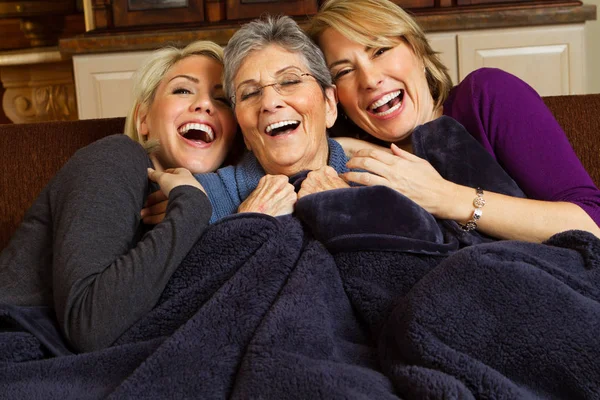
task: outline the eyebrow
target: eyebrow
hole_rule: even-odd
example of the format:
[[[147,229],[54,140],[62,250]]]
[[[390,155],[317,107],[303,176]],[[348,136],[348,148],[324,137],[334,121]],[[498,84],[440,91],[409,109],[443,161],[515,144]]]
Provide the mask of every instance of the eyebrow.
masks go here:
[[[339,60],[328,65],[328,68],[331,69],[335,67],[336,66],[343,64],[349,63],[351,62],[347,59],[341,59],[343,60]]]
[[[170,82],[178,78],[183,78],[191,81],[195,83],[199,83],[199,80],[196,78],[188,75],[182,74],[181,75],[177,75],[172,78],[169,82]]]
[[[292,65],[281,68],[280,70],[276,71],[274,75],[276,76],[290,69],[294,69],[300,71],[302,70],[299,67]],[[253,83],[254,82],[258,82],[254,79],[247,79],[239,84],[237,87],[239,88],[241,86],[245,84]]]
[[[328,68],[331,69],[336,66],[343,64],[350,63],[350,60],[348,59],[343,59],[334,62],[328,65]],[[367,52],[374,47],[370,46],[365,46],[364,51]]]
[[[183,75],[178,75],[172,78],[169,82],[170,82],[178,78],[183,78],[191,81],[197,84],[199,83],[199,79],[196,78],[188,75],[182,74]],[[221,83],[217,83],[219,84],[214,85],[214,89],[220,90],[223,89],[223,85]]]

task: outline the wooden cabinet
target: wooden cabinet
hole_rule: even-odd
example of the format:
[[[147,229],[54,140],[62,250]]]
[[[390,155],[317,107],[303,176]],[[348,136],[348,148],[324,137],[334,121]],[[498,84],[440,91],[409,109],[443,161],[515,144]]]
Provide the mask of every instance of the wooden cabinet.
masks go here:
[[[176,28],[186,24],[197,26],[232,20],[243,20],[255,18],[265,13],[280,14],[303,17],[309,15],[313,15],[317,12],[318,0],[157,0],[153,1],[143,0],[87,0],[90,4],[86,13],[90,14],[88,31],[115,31],[131,29],[144,29],[151,27],[162,29]]]
[[[472,71],[482,67],[497,67],[513,74],[527,82],[542,96],[574,94],[584,94],[586,78],[585,70],[584,24],[548,26],[530,28],[519,28],[463,32],[457,34],[457,44],[459,81]]]
[[[231,0],[227,0],[226,18],[231,20],[255,18],[265,13],[282,14],[293,16],[299,16],[314,15],[317,11],[317,0]]]
[[[516,75],[528,83],[542,96],[585,93],[585,79],[584,24],[544,26],[532,28],[515,28],[431,33],[427,35],[433,49],[439,52],[442,62],[448,67],[453,83],[458,83],[473,70],[483,67],[497,67]],[[133,73],[148,55],[148,51],[125,53],[112,53],[89,55],[74,55],[73,59],[79,114],[80,119],[120,116],[125,116],[133,99],[131,93],[131,78]]]
[[[434,51],[438,52],[438,54],[442,62],[447,68],[453,83],[455,84],[459,82],[458,75],[458,63],[457,40],[457,33],[449,32],[451,33],[432,33],[427,35],[430,44]]]
[[[133,102],[132,87],[132,77],[137,68],[141,65],[151,52],[147,51],[139,51],[141,52],[82,55],[73,58],[77,103],[80,119],[104,118],[126,116]]]
[[[193,23],[204,22],[204,0],[181,0],[155,1],[151,2],[144,0],[113,0],[112,7],[113,23],[114,27],[125,27],[141,25],[172,24],[175,22],[180,23]]]

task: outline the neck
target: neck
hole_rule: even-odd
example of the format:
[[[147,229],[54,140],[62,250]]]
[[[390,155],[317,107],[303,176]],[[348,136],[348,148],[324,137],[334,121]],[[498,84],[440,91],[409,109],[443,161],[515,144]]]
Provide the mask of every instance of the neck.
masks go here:
[[[401,140],[394,142],[398,147],[412,154],[413,153],[412,144],[412,133]],[[429,117],[423,124],[427,123],[439,118],[443,115],[443,105],[433,109]]]
[[[278,166],[277,171],[264,171],[268,174],[285,175],[289,177],[294,175],[302,171],[311,170],[316,170],[327,165],[328,164],[329,150],[328,143],[326,140],[324,143],[325,149],[317,153],[312,159],[308,160],[302,159],[298,162],[291,165],[282,166]]]

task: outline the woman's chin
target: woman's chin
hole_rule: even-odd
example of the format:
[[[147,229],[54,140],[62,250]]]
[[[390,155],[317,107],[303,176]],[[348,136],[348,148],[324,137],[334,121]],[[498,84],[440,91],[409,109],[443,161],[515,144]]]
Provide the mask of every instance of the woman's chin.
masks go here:
[[[213,172],[220,166],[216,161],[208,160],[203,160],[199,162],[197,160],[193,160],[186,163],[182,163],[181,166],[189,170],[193,174],[200,174],[204,173]]]

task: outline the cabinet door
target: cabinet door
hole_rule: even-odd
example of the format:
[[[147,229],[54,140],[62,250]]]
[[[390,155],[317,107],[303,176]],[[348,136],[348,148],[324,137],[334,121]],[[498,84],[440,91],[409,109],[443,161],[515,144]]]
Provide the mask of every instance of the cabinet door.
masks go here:
[[[293,16],[304,16],[316,14],[317,10],[317,0],[227,0],[227,12],[226,10],[227,19],[247,19],[256,18],[265,13],[278,14],[283,14]]]
[[[431,33],[426,35],[429,42],[433,50],[437,52],[441,61],[448,69],[453,84],[458,84],[458,70],[457,47],[457,37],[456,33]]]
[[[542,96],[577,94],[583,94],[585,90],[584,24],[571,25],[549,26],[531,28],[518,28],[458,33],[459,76],[461,80],[473,70],[483,67],[497,67],[513,74],[527,82]]]
[[[133,101],[131,77],[151,52],[145,51],[143,52],[95,54],[91,55],[78,55],[73,57],[73,61],[78,109],[80,119],[85,119],[115,117],[121,117],[126,116]]]

